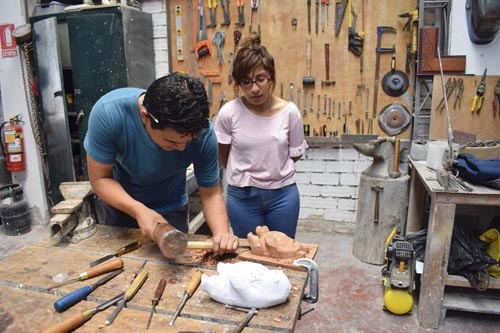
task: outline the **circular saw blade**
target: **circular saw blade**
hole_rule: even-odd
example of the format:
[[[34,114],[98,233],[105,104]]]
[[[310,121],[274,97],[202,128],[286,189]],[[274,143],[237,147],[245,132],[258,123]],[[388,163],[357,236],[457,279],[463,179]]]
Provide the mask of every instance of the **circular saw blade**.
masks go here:
[[[408,90],[409,84],[409,80],[407,75],[403,72],[399,70],[392,70],[385,74],[382,80],[382,88],[386,94],[392,97],[398,97],[404,94]]]
[[[379,125],[381,129],[389,135],[396,135],[400,133],[406,129],[410,125],[411,117],[408,111],[404,106],[399,103],[393,103],[384,107],[380,113],[378,119]]]

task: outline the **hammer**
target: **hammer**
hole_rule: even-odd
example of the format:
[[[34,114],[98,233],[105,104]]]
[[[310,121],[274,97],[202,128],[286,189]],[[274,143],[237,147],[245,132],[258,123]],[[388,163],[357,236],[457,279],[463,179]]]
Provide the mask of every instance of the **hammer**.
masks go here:
[[[326,86],[334,85],[335,83],[335,81],[330,80],[330,62],[329,43],[325,43],[324,45],[325,55],[325,66],[326,76],[326,80],[321,82],[321,85],[323,86],[327,85]]]
[[[303,77],[303,85],[307,86],[308,85],[315,85],[315,79],[311,74],[312,53],[312,42],[311,38],[307,38],[306,43],[306,54],[307,68],[308,76]]]
[[[379,221],[379,214],[380,196],[380,192],[384,191],[383,190],[383,187],[379,186],[373,186],[371,189],[376,192],[375,202],[374,207],[374,223],[378,223]]]

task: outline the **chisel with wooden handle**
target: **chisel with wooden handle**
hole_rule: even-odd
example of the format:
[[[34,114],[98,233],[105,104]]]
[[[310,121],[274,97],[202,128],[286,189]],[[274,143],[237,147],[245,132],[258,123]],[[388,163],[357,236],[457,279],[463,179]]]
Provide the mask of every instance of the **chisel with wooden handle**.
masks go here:
[[[136,241],[129,244],[128,244],[112,253],[98,259],[90,263],[90,267],[93,267],[114,257],[118,257],[131,252],[141,247],[142,246],[142,242],[138,241]]]
[[[62,322],[56,324],[49,328],[42,331],[42,333],[62,333],[71,332],[82,325],[87,321],[91,319],[97,312],[102,311],[114,304],[122,298],[124,294],[121,293],[108,301],[92,309],[86,310],[71,317]]]
[[[40,290],[42,291],[46,291],[66,285],[74,282],[81,281],[88,279],[119,269],[123,268],[124,263],[122,258],[115,258],[111,260],[91,268],[87,271],[83,272],[77,277],[66,281],[61,283],[55,284],[47,288]]]

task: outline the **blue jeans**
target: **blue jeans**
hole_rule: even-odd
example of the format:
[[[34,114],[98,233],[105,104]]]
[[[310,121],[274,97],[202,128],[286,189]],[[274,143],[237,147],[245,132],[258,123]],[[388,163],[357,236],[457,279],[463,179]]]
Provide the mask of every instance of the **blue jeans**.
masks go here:
[[[267,226],[270,231],[279,231],[284,233],[291,238],[295,238],[296,229],[298,221],[300,206],[300,197],[296,184],[292,184],[279,189],[262,189],[254,187],[236,187],[228,184],[226,202],[227,210],[233,233],[240,238],[246,238],[249,232],[255,233],[257,226]]]
[[[103,207],[104,215],[104,220],[102,224],[112,226],[134,228],[139,228],[138,224],[136,220],[127,214],[108,205],[102,201],[101,202]],[[187,205],[180,208],[162,215],[168,222],[171,225],[182,232],[187,233],[189,227],[188,223],[189,219],[189,214]]]

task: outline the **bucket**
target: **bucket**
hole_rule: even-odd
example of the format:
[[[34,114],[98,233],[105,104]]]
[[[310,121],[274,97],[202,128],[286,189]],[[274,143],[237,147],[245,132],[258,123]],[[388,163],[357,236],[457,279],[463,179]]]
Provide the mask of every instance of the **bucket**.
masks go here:
[[[28,202],[24,198],[22,185],[18,184],[11,184],[0,187],[0,215],[6,235],[13,236],[25,234],[31,231],[31,220]]]

